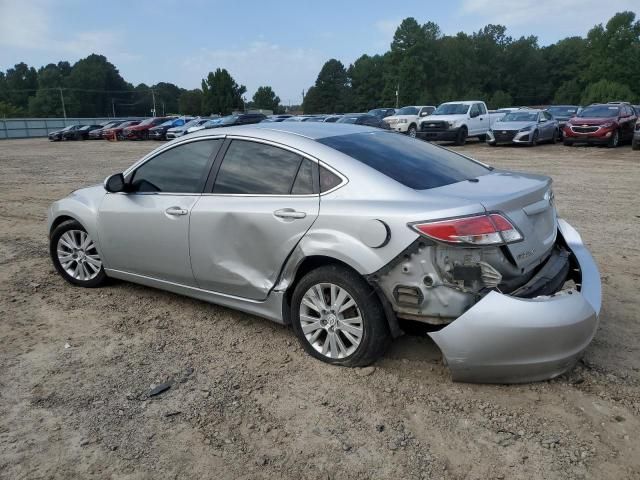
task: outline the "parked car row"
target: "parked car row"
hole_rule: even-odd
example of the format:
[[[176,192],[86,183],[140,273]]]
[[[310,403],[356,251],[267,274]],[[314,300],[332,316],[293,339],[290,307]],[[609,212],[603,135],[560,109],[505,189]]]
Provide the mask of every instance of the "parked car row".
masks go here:
[[[450,141],[463,146],[469,138],[475,138],[492,146],[504,144],[519,144],[533,146],[543,142],[554,143],[561,139],[564,145],[569,146],[580,143],[605,145],[615,147],[624,142],[630,142],[634,150],[640,149],[640,124],[638,120],[640,108],[625,102],[611,102],[583,107],[575,105],[554,105],[547,108],[511,107],[490,111],[485,102],[477,100],[446,102],[438,106],[406,106],[399,109],[389,108],[376,108],[364,113],[299,115],[283,114],[272,115],[268,117],[261,113],[239,113],[221,117],[154,117],[143,120],[115,120],[103,125],[74,125],[49,133],[49,141],[90,139],[125,140],[169,140],[200,130],[258,123],[303,122],[343,123],[375,127],[430,141]]]

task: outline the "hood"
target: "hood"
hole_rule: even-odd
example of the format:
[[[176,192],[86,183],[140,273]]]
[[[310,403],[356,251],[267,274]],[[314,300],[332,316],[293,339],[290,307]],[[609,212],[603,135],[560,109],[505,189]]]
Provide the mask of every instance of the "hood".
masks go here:
[[[496,121],[492,127],[492,130],[519,130],[531,126],[535,126],[538,122],[528,121],[509,121],[505,122],[501,121]]]
[[[605,123],[616,122],[618,117],[613,116],[609,117],[602,118],[598,117],[592,118],[587,117],[583,118],[581,117],[577,117],[571,118],[568,122],[568,124],[579,126],[577,125],[585,125],[589,126],[594,125],[601,125]]]

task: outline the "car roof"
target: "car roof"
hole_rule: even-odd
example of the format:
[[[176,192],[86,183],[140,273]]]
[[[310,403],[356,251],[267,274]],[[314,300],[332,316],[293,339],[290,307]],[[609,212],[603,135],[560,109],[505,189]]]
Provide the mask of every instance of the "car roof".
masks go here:
[[[344,124],[317,122],[272,122],[238,126],[222,127],[214,130],[216,135],[225,134],[232,135],[236,133],[248,136],[264,137],[268,137],[275,133],[285,133],[304,137],[309,139],[316,140],[328,137],[347,135],[353,133],[363,133],[380,131],[380,129],[373,127],[367,127],[348,124]],[[193,134],[195,136],[207,136],[212,134],[211,131],[201,131]]]

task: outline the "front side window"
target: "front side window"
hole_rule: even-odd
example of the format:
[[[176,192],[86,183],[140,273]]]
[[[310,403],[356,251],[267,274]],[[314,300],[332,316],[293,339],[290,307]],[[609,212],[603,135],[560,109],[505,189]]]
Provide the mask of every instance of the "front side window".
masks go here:
[[[469,115],[472,117],[477,116],[480,114],[480,110],[478,106],[478,104],[474,104],[471,108]]]
[[[292,152],[270,145],[256,142],[240,140],[233,140],[226,153],[221,165],[214,184],[213,193],[226,194],[284,195],[290,194],[303,157]]]
[[[154,157],[135,170],[130,183],[131,191],[141,193],[201,193],[208,173],[211,158],[221,145],[223,139],[213,139],[186,143],[165,151]]]
[[[403,135],[382,131],[376,131],[321,138],[317,141],[351,157],[409,188],[420,190],[435,188],[488,174],[490,169],[479,163],[468,159],[456,153],[420,140],[412,139]],[[321,171],[320,179],[322,184],[323,176]]]

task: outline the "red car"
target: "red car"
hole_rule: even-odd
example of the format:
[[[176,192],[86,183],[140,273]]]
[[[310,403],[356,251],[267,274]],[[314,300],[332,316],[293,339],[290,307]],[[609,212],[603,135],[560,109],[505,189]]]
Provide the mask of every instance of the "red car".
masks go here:
[[[606,104],[595,104],[587,106],[574,117],[567,121],[563,130],[563,142],[567,147],[577,143],[600,144],[613,148],[617,146],[624,141],[631,141],[637,119],[636,113],[630,104],[613,102]]]
[[[127,127],[122,131],[122,135],[124,139],[130,140],[134,140],[139,139],[145,140],[149,138],[149,129],[156,126],[161,124],[173,117],[153,117],[144,120],[133,126]]]
[[[107,129],[103,130],[102,134],[102,138],[108,140],[113,140],[117,139],[119,140],[123,139],[122,133],[123,129],[132,126],[139,124],[140,122],[138,119],[133,121],[127,121],[120,124],[114,127]]]

